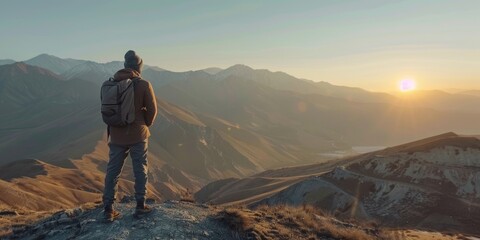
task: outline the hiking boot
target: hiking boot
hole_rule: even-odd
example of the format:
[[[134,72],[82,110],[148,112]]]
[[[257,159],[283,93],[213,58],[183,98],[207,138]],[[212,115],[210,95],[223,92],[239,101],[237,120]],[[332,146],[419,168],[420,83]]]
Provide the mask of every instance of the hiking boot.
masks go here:
[[[143,206],[139,206],[137,205],[133,216],[136,218],[140,218],[146,215],[147,215],[153,211],[153,209],[148,206],[144,205]]]
[[[112,209],[110,210],[105,210],[104,213],[104,220],[106,223],[110,223],[119,218],[120,218],[121,215],[120,212],[116,211]]]

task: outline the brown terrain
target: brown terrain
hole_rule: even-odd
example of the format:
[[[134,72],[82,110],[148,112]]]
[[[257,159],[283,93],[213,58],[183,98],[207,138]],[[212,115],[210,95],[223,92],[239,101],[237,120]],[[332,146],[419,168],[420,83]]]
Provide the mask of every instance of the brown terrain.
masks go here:
[[[278,239],[289,239],[376,240],[431,239],[443,240],[450,239],[469,239],[461,234],[449,234],[412,230],[395,230],[379,227],[377,223],[371,222],[341,221],[310,206],[292,207],[279,205],[270,207],[266,206],[261,206],[255,209],[250,209],[239,207],[226,208],[202,205],[185,202],[169,201],[161,204],[151,204],[154,212],[142,219],[135,219],[130,215],[134,204],[130,202],[118,204],[117,209],[123,215],[122,219],[112,224],[101,224],[102,207],[91,204],[78,207],[44,214],[28,215],[31,219],[25,219],[26,214],[16,217],[9,216],[0,218],[0,226],[6,222],[16,219],[11,228],[0,228],[0,238],[7,239],[106,239],[113,237],[120,240],[127,239],[213,239],[217,240],[232,239],[265,239],[269,240]]]
[[[456,135],[452,132],[441,135],[357,156],[336,160],[328,164],[320,164],[267,171],[248,178],[224,180],[211,183],[195,194],[196,199],[201,202],[226,205],[247,204],[251,206],[284,204],[293,205],[311,204],[331,213],[335,216],[346,219],[353,218],[379,221],[384,226],[400,226],[411,228],[479,234],[477,227],[480,223],[480,200],[478,180],[480,163],[480,140],[476,137]]]
[[[184,72],[173,72],[154,67],[147,67],[142,75],[153,84],[157,94],[159,117],[152,130],[149,146],[149,197],[159,201],[171,199],[191,199],[194,192],[196,201],[231,206],[241,204],[252,206],[286,204],[298,206],[305,203],[314,205],[339,218],[375,219],[387,226],[394,225],[436,230],[440,229],[478,234],[474,226],[480,223],[475,216],[479,213],[479,138],[450,133],[417,141],[410,141],[441,132],[479,133],[480,113],[471,107],[480,105],[480,97],[474,94],[424,93],[432,99],[420,104],[387,94],[299,79],[284,73],[253,69],[242,64],[225,69],[214,69]],[[0,66],[0,211],[17,211],[25,215],[75,207],[100,200],[108,157],[105,129],[99,113],[98,89],[105,76],[110,76],[121,64],[114,62],[102,64],[83,60],[63,59],[48,55],[41,55],[28,61]],[[327,161],[331,153],[351,154],[353,146],[375,146],[396,145],[401,142],[409,143],[370,153]],[[133,176],[128,160],[119,183],[119,199],[133,194]]]

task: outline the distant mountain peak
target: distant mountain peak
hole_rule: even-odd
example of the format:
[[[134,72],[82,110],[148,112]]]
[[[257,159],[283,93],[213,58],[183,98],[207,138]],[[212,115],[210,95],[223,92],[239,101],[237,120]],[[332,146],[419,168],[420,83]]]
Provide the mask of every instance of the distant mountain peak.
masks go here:
[[[60,74],[64,72],[73,67],[85,62],[84,60],[69,59],[65,59],[55,56],[44,53],[41,54],[35,57],[25,61],[25,63],[47,69],[55,73]]]
[[[249,70],[247,71],[255,70],[249,66],[248,66],[244,64],[236,64],[226,69],[227,70]]]
[[[40,54],[36,57],[54,57],[56,56],[45,53],[41,53],[43,54]]]
[[[226,78],[233,75],[236,76],[242,76],[248,78],[252,78],[255,74],[256,70],[246,65],[242,64],[237,64],[230,67],[215,74],[217,77],[218,78]]]
[[[41,59],[39,60],[50,59],[61,59],[61,58],[56,56],[45,53],[41,53],[43,54],[40,54],[26,61],[36,60]]]
[[[7,65],[0,66],[2,69],[6,69],[11,75],[36,74],[43,75],[47,75],[51,76],[55,78],[59,78],[57,75],[47,69],[45,69],[40,67],[34,66],[27,64],[24,62],[15,62],[15,63]]]

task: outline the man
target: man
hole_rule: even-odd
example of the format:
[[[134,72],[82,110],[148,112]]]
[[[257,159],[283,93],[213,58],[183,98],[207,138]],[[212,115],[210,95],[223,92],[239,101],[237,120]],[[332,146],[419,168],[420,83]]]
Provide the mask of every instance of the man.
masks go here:
[[[141,79],[141,73],[143,65],[143,61],[134,51],[130,50],[125,55],[124,68],[115,73],[113,81],[119,81],[127,79],[131,79],[135,81],[134,88],[135,121],[124,127],[116,127],[110,126],[109,159],[105,180],[105,186],[103,198],[105,220],[111,222],[120,217],[120,213],[113,209],[113,205],[117,188],[117,183],[123,167],[126,158],[129,152],[131,157],[135,180],[135,198],[137,203],[134,216],[140,216],[152,212],[151,208],[145,205],[145,197],[147,190],[147,156],[148,138],[150,135],[149,128],[153,123],[156,117],[157,109],[154,92],[151,85],[148,81]]]

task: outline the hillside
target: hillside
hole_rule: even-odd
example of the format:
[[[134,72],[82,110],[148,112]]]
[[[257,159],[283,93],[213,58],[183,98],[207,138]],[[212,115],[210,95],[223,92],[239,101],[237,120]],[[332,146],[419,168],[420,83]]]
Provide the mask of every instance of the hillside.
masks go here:
[[[15,208],[30,207],[38,210],[74,206],[80,203],[97,201],[103,188],[103,178],[108,158],[108,147],[105,141],[105,126],[96,116],[98,112],[96,107],[85,106],[85,111],[75,112],[55,121],[51,121],[40,126],[16,131],[12,130],[8,137],[16,136],[2,144],[2,158],[6,164],[2,166],[2,173],[0,177],[14,188],[27,193],[33,192],[47,202],[54,199],[56,206],[38,201],[39,207],[23,206],[11,196],[15,191],[5,195],[4,203]],[[261,169],[238,151],[219,134],[196,118],[193,114],[159,100],[159,115],[158,122],[152,130],[152,136],[150,140],[149,167],[149,186],[151,197],[159,200],[178,199],[189,192],[198,190],[205,183],[212,180],[227,177],[239,177],[248,175]],[[120,183],[120,196],[132,193],[133,177],[130,161],[127,161]],[[63,199],[63,194],[54,194],[57,187],[67,194],[86,195],[85,197]],[[35,155],[39,160],[18,161],[17,158],[28,158]],[[41,171],[35,174],[28,169],[47,168],[51,171]],[[32,145],[32,148],[22,150],[21,146]],[[36,142],[41,138],[45,139],[40,142]]]
[[[78,80],[67,81],[63,78],[48,70],[19,62],[17,63],[0,66],[0,108],[6,108],[16,110],[22,110],[36,104],[45,103],[65,104],[84,101],[92,98],[97,95],[91,93],[92,85],[87,82]]]
[[[480,223],[480,218],[475,217],[480,213],[479,179],[480,173],[480,140],[476,137],[456,135],[452,132],[402,145],[337,161],[337,166],[329,171],[326,164],[306,166],[304,176],[299,168],[290,168],[268,171],[250,178],[226,181],[220,181],[209,184],[195,195],[198,201],[226,204],[247,203],[253,206],[283,204],[294,205],[311,204],[342,218],[354,218],[380,221],[384,226],[399,226],[479,234],[477,227]],[[244,183],[253,183],[254,187]]]

